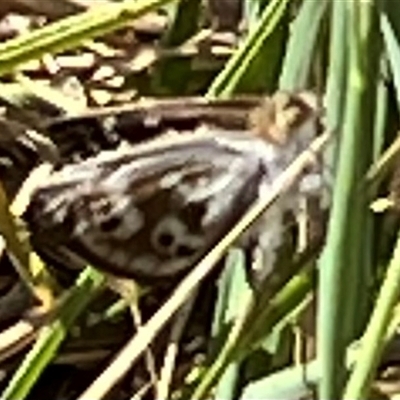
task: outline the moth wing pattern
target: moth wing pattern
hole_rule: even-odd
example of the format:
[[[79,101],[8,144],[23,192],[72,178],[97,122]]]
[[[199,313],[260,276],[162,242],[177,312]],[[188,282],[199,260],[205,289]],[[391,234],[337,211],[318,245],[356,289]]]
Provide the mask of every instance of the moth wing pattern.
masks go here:
[[[142,131],[160,130],[160,136],[147,142],[100,152],[98,155],[64,165],[37,189],[26,216],[32,235],[33,245],[52,260],[68,266],[89,264],[119,275],[151,280],[178,276],[187,270],[213,246],[234,224],[256,198],[265,194],[279,175],[310,143],[321,130],[319,103],[314,95],[306,92],[297,94],[279,93],[261,100],[257,98],[208,101],[204,99],[164,100],[146,103],[119,111],[114,118],[108,111],[89,118],[86,122],[115,120],[109,127],[124,138]],[[264,270],[267,275],[273,270],[276,258],[275,254],[284,234],[284,214],[288,211],[297,213],[300,195],[321,190],[320,171],[317,166],[306,173],[295,186],[267,211],[242,239],[241,244],[257,241],[262,249]],[[53,128],[68,126],[70,121],[55,121]],[[85,122],[78,118],[72,126]]]
[[[192,136],[187,140],[184,136],[170,145],[162,144],[128,149],[122,152],[114,151],[104,152],[83,162],[68,165],[55,172],[51,178],[37,190],[25,216],[33,234],[33,244],[52,259],[64,253],[82,266],[87,263],[114,273],[146,280],[176,276],[185,271],[223,236],[257,196],[259,185],[264,174],[262,161],[254,151],[241,151],[238,146],[229,146],[230,141],[221,142],[212,137]]]

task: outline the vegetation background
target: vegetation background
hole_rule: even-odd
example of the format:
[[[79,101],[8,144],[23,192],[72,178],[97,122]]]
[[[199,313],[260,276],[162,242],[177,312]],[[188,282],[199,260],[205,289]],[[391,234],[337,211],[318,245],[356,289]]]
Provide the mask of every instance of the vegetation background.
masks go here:
[[[399,373],[396,346],[400,276],[398,173],[397,165],[400,86],[400,6],[397,1],[371,0],[269,0],[235,1],[166,0],[84,1],[71,0],[3,1],[0,5],[0,60],[2,116],[0,138],[3,189],[0,193],[0,230],[3,237],[1,319],[0,347],[2,399],[44,398],[134,398],[299,399],[314,395],[321,399],[396,398],[400,390],[387,376]],[[334,149],[325,157],[335,179],[325,241],[303,265],[292,263],[276,273],[280,279],[273,293],[254,295],[244,279],[244,256],[238,248],[230,251],[226,261],[228,265],[211,294],[203,296],[195,321],[188,311],[169,325],[169,343],[156,334],[173,315],[174,303],[157,293],[139,293],[149,300],[138,306],[138,290],[132,284],[110,283],[99,271],[88,267],[68,286],[31,250],[19,218],[28,201],[20,191],[42,160],[51,160],[52,136],[43,128],[53,117],[83,116],[90,107],[123,104],[144,96],[178,96],[200,94],[208,98],[227,98],[239,93],[267,94],[279,90],[313,89],[323,99],[326,129],[334,133]],[[18,286],[22,282],[29,295],[42,301],[44,309],[34,308]],[[122,379],[125,370],[144,353],[145,358]],[[140,308],[146,324],[135,336],[131,318],[136,326],[141,324]],[[108,367],[122,347],[128,354]],[[180,302],[190,295],[182,286]],[[29,134],[35,128],[44,136]]]

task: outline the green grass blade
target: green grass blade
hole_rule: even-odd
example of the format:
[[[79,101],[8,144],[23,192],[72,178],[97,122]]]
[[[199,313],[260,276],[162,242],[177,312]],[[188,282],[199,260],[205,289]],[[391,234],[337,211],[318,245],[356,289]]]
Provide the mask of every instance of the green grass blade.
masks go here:
[[[246,270],[244,254],[242,250],[233,248],[228,254],[223,273],[219,279],[218,292],[218,297],[213,328],[213,338],[224,337],[223,333],[229,325],[240,313],[243,303],[251,294],[251,289],[246,279]],[[227,369],[221,378],[215,390],[215,394],[216,398],[224,399],[233,398],[235,395],[240,377],[240,363],[233,362]],[[223,343],[219,343],[219,348],[222,348]]]
[[[358,399],[367,398],[369,389],[371,384],[385,344],[386,333],[395,307],[398,303],[398,299],[400,294],[400,236],[399,234],[393,255],[388,268],[372,315],[367,328],[361,340],[361,350],[356,361],[355,367],[350,377],[345,390],[343,398],[354,399]]]
[[[321,21],[329,2],[324,0],[318,1],[304,1],[291,29],[291,33],[287,48],[282,71],[279,81],[279,88],[285,90],[293,90],[304,89],[307,85],[308,79],[310,75],[312,61],[315,54],[315,50],[320,31]]]
[[[323,373],[319,393],[320,398],[340,398],[345,376],[343,365],[346,347],[359,333],[364,322],[366,298],[365,271],[369,271],[368,259],[372,246],[368,229],[368,210],[365,198],[356,188],[367,170],[372,158],[373,140],[373,122],[380,47],[376,45],[377,20],[373,2],[360,2],[345,3],[349,31],[348,48],[350,49],[344,118],[339,154],[339,158],[326,246],[320,265],[321,270],[318,324],[318,354],[321,359],[321,366]]]
[[[313,274],[309,272],[296,276],[274,297],[266,303],[256,304],[250,298],[247,303],[243,305],[243,311],[241,317],[237,319],[234,326],[230,332],[224,347],[193,393],[191,400],[198,400],[203,399],[212,387],[220,378],[228,365],[233,361],[238,361],[242,359],[258,346],[261,339],[274,329],[280,322],[284,318],[303,300],[312,287],[313,283]],[[262,314],[259,310],[263,310]]]
[[[399,235],[397,241],[393,255],[391,259],[372,314],[366,330],[361,340],[362,351],[357,359],[355,367],[346,385],[345,394],[345,398],[364,398],[368,395],[371,384],[385,344],[387,340],[387,331],[397,303],[400,290],[400,237]],[[395,10],[392,8],[397,8],[397,15],[400,11],[400,8],[393,4],[389,4],[390,12],[382,13],[380,21],[388,60],[390,66],[398,104],[400,99],[400,76],[398,70],[400,63],[400,49],[396,26],[392,25],[391,20],[392,14]],[[384,116],[381,115],[379,118],[382,131],[384,128]],[[379,104],[378,112],[382,109],[382,104]]]
[[[33,294],[35,293],[35,286],[32,275],[30,273],[30,257],[29,248],[20,240],[14,218],[9,209],[9,203],[3,186],[0,181],[0,233],[6,245],[6,249],[12,260],[15,268],[20,277]]]
[[[56,318],[41,329],[37,341],[15,373],[1,396],[2,399],[9,400],[17,399],[22,400],[28,395],[31,389],[44,369],[51,361],[54,357],[60,345],[77,317],[85,308],[89,302],[102,286],[104,282],[104,275],[90,268],[86,268],[80,275],[75,285],[68,293],[65,298]]]
[[[328,129],[335,131],[341,126],[343,115],[343,108],[345,91],[347,76],[346,77],[347,56],[348,56],[346,47],[342,45],[347,41],[347,33],[348,24],[346,20],[347,16],[345,2],[336,2],[332,5],[331,20],[331,36],[329,54],[330,62],[328,66],[328,71],[326,95],[326,103],[328,106],[326,112]]]
[[[257,25],[251,31],[246,39],[227,63],[224,69],[215,79],[208,90],[207,95],[210,98],[218,97],[225,98],[230,96],[236,89],[240,81],[246,73],[251,64],[263,48],[265,42],[274,31],[283,17],[287,6],[289,2],[288,0],[272,0],[264,10]]]
[[[394,84],[397,97],[397,103],[400,108],[400,49],[398,37],[395,31],[387,14],[381,14],[381,27],[386,48],[386,53],[388,57]]]
[[[83,13],[69,17],[53,23],[29,33],[7,41],[0,45],[0,75],[14,71],[20,64],[40,57],[47,53],[54,53],[73,48],[85,41],[105,34],[125,26],[129,22],[143,15],[148,12],[168,3],[173,0],[126,0],[118,4],[113,4],[93,9]]]
[[[152,88],[154,93],[165,95],[183,95],[187,91],[192,71],[192,60],[177,57],[170,59],[161,59],[156,65],[152,80]],[[163,47],[168,48],[178,47],[195,35],[197,31],[198,24],[201,8],[200,0],[182,0],[176,4],[171,13],[172,22],[163,38],[162,43]]]

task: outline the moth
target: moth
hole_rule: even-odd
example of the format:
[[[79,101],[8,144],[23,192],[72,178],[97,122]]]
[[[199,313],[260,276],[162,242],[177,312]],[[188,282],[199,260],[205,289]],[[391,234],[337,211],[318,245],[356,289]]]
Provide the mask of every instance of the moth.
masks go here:
[[[140,129],[163,126],[163,134],[147,141],[134,145],[126,143],[112,150],[104,150],[95,155],[68,162],[57,169],[36,189],[25,216],[30,230],[33,245],[48,258],[68,265],[83,266],[89,264],[117,275],[149,281],[174,278],[186,272],[223,237],[257,197],[265,193],[279,174],[321,131],[321,113],[316,96],[306,92],[290,93],[277,92],[274,96],[253,100],[207,101],[203,99],[182,101],[161,101],[149,107],[121,114],[136,121],[124,134],[134,136]],[[255,238],[266,245],[266,253],[273,251],[280,243],[282,219],[285,210],[295,207],[296,197],[293,192],[268,214],[267,218],[246,234],[245,241]],[[301,181],[295,192],[303,190]],[[176,129],[180,123],[185,129]],[[275,261],[272,253],[270,265]],[[195,120],[197,125],[188,127]],[[320,176],[315,170],[311,175]]]

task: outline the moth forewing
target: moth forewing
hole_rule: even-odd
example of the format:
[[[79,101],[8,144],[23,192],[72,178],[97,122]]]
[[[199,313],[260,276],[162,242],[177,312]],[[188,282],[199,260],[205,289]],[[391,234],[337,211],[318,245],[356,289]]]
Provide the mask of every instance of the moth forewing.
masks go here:
[[[256,153],[239,149],[209,137],[196,137],[184,145],[180,141],[167,147],[167,151],[157,146],[140,153],[136,150],[104,159],[102,155],[74,165],[69,165],[54,174],[50,182],[39,188],[28,211],[27,218],[34,233],[32,240],[41,248],[58,246],[64,247],[91,263],[114,273],[146,279],[176,276],[191,266],[222,236],[258,195],[258,188],[264,176],[262,160]],[[75,178],[68,181],[67,175]]]
[[[252,202],[271,188],[274,181],[293,159],[307,147],[319,130],[319,111],[314,96],[305,93],[293,94],[281,93],[266,99],[255,108],[255,101],[191,102],[181,104],[181,111],[175,115],[177,104],[173,102],[136,112],[136,121],[144,126],[152,119],[161,126],[166,121],[198,120],[196,127],[184,133],[173,131],[147,142],[114,150],[104,151],[84,161],[65,165],[37,190],[26,216],[32,232],[33,244],[54,259],[60,254],[68,255],[70,260],[82,260],[81,265],[89,263],[117,274],[150,280],[180,275],[188,269],[224,236]],[[247,237],[256,237],[269,261],[265,261],[266,270],[270,270],[274,262],[274,254],[283,234],[283,213],[295,210],[302,184],[298,184],[285,196],[248,232]],[[318,173],[316,168],[303,178]],[[238,115],[234,112],[243,108]]]

